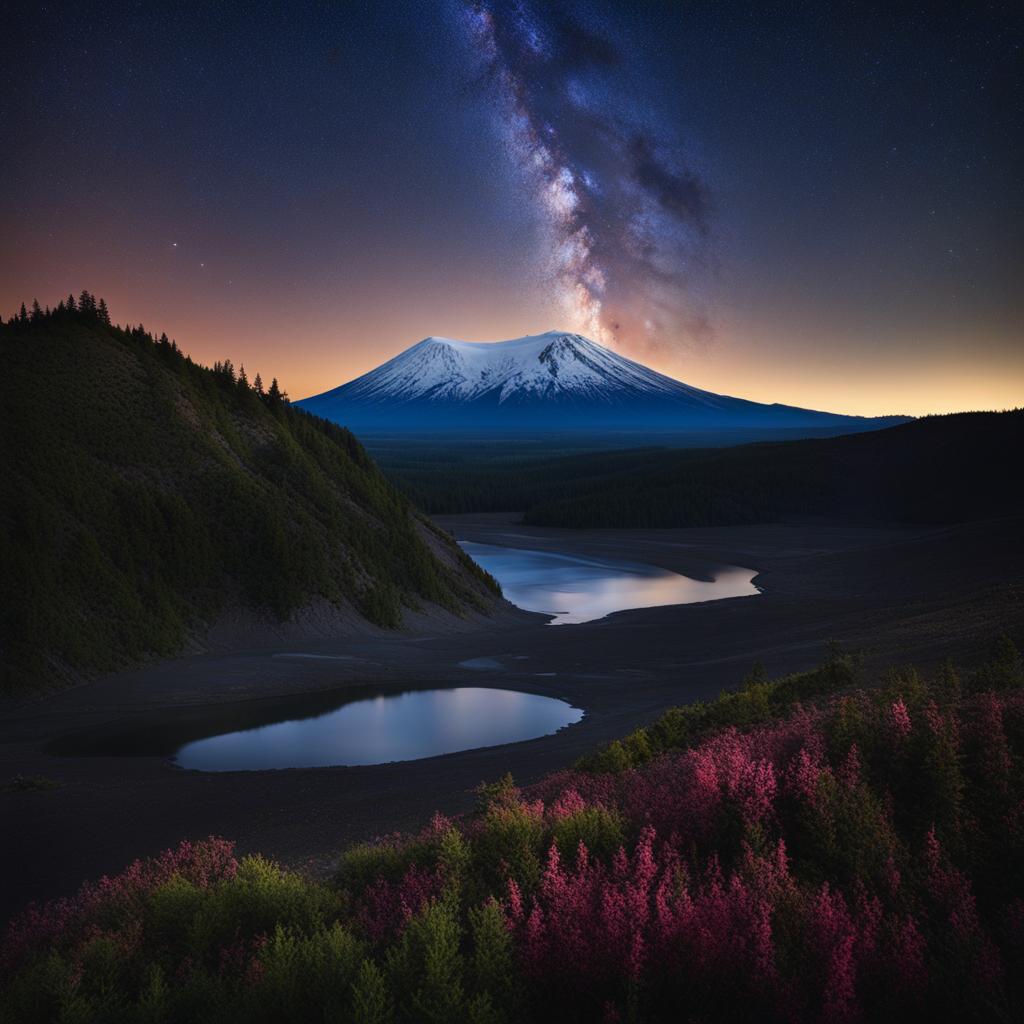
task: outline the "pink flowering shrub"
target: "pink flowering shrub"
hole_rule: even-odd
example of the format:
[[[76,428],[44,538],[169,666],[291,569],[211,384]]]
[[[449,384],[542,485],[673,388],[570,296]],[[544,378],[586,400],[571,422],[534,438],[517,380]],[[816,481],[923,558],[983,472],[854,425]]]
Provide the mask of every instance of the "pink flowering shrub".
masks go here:
[[[123,922],[134,925],[133,918],[148,895],[171,878],[178,877],[201,889],[222,880],[235,878],[239,863],[233,856],[234,844],[223,839],[212,837],[200,843],[182,842],[176,850],[168,850],[148,861],[136,860],[118,876],[101,878],[98,882],[84,884],[74,897],[53,902],[42,907],[31,905],[11,923],[2,946],[2,965],[7,967],[16,962],[29,950],[80,935],[95,935],[120,927]]]
[[[331,884],[313,882],[255,857],[236,860],[222,839],[190,844],[83,889],[75,898],[27,911],[11,925],[1,951],[6,987],[0,1015],[13,1020],[277,1020],[674,1021],[681,1020],[848,1021],[935,1018],[1015,1019],[1024,1005],[1024,692],[1011,685],[1016,664],[1004,650],[998,671],[981,671],[963,684],[949,668],[928,684],[909,668],[888,675],[878,690],[856,689],[848,661],[772,683],[755,673],[740,692],[692,709],[679,709],[596,756],[520,791],[509,778],[479,789],[477,811],[456,822],[437,817],[417,835],[391,837],[347,850]],[[997,690],[977,690],[985,678],[1001,682]]]

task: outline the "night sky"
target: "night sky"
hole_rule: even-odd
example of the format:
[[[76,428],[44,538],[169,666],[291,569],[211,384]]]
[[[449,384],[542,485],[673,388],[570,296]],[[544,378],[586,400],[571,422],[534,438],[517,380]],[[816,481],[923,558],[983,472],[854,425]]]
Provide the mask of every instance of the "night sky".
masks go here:
[[[45,305],[83,287],[106,297],[115,319],[166,331],[202,362],[228,357],[302,397],[348,381],[428,334],[487,341],[559,328],[575,330],[699,387],[745,397],[861,413],[940,411],[1024,405],[1024,23],[1018,3],[919,4],[569,3],[439,0],[435,3],[239,4],[106,3],[7,5],[0,49],[0,312],[36,297]]]

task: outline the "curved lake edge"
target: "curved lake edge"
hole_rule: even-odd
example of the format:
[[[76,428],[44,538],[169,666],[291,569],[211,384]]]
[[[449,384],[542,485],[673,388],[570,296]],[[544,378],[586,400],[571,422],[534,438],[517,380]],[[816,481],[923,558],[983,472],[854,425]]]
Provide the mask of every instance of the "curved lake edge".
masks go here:
[[[41,748],[44,753],[63,758],[126,758],[159,761],[173,772],[220,775],[235,772],[249,775],[269,772],[373,769],[417,761],[432,761],[503,747],[549,739],[573,725],[581,725],[590,715],[580,698],[567,695],[557,686],[545,685],[527,677],[495,679],[489,676],[485,687],[472,681],[406,681],[398,684],[375,682],[262,697],[194,704],[155,713],[151,711],[128,714],[102,724],[69,731],[53,738]],[[356,704],[379,699],[458,690],[490,690],[539,699],[562,705],[579,715],[554,729],[526,736],[423,755],[361,764],[328,763],[209,771],[180,764],[176,759],[179,752],[192,743],[243,733],[287,722],[300,723],[316,720]]]
[[[695,604],[763,594],[762,587],[755,582],[761,571],[738,565],[700,559],[700,568],[687,567],[686,572],[660,564],[660,560],[642,561],[586,551],[564,551],[564,541],[553,551],[549,545],[537,545],[536,538],[504,533],[486,540],[457,538],[462,550],[500,583],[505,599],[521,610],[546,616],[548,626],[582,625],[607,619],[611,615],[656,608]],[[513,540],[531,540],[531,547],[509,542]]]

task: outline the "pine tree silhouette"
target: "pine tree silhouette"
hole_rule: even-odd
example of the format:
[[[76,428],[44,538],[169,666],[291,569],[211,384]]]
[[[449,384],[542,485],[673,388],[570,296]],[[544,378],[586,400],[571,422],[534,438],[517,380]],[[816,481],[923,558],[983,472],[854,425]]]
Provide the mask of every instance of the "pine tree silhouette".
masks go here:
[[[97,311],[97,314],[101,323],[106,326],[110,326],[110,318],[108,309],[104,299],[100,298]]]

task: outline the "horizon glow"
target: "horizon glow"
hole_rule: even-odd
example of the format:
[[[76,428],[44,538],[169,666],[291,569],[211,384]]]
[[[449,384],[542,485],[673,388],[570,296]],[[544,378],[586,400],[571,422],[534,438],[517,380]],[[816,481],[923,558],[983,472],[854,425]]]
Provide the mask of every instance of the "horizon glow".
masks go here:
[[[697,388],[744,398],[863,415],[920,414],[1019,406],[1024,398],[1024,227],[1018,202],[1024,86],[1015,68],[1022,26],[996,12],[898,13],[880,20],[855,7],[824,17],[814,4],[778,13],[753,6],[628,10],[609,2],[521,3],[444,0],[431,8],[297,11],[288,5],[220,5],[217,11],[146,9],[120,3],[14,9],[1,132],[7,181],[0,197],[0,313],[9,317],[22,301],[51,304],[84,288],[106,298],[115,320],[166,332],[200,363],[229,358],[301,399],[365,373],[428,335],[501,340],[560,328],[579,333]]]

